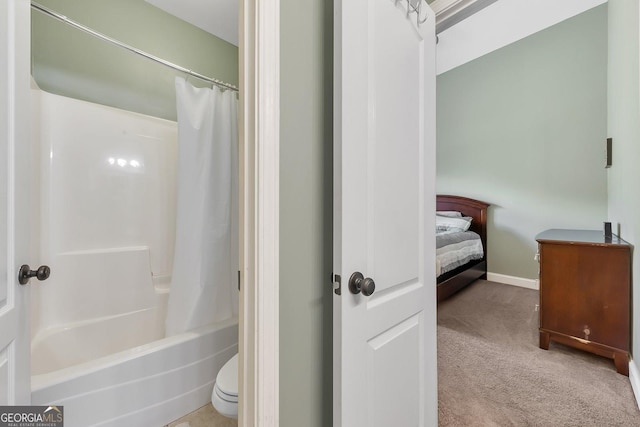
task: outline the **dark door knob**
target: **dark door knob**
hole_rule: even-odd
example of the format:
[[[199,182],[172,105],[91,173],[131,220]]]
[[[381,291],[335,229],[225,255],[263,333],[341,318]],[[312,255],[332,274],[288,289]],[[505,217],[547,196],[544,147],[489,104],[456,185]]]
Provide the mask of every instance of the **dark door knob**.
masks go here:
[[[46,280],[50,275],[50,268],[45,265],[41,266],[36,270],[31,270],[29,266],[25,264],[21,266],[18,275],[18,280],[21,285],[25,285],[29,282],[30,278],[35,277],[41,281]]]
[[[356,272],[351,275],[349,282],[349,289],[353,294],[357,294],[361,292],[364,296],[368,296],[372,295],[375,290],[375,284],[374,280],[370,278],[364,278],[361,272]]]

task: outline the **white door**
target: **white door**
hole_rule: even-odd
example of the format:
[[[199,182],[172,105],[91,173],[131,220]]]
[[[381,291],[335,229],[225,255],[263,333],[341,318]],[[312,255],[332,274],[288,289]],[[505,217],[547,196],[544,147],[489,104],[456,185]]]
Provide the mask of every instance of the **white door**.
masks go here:
[[[334,426],[350,427],[371,426],[437,426],[435,223],[435,15],[423,0],[335,0],[334,86],[334,274],[341,276],[341,295],[334,295]],[[357,272],[362,273],[361,288],[365,290],[355,295],[349,288],[350,277]],[[375,283],[375,291],[369,296],[371,282]]]
[[[29,164],[30,148],[29,120],[30,74],[29,64],[30,50],[30,4],[28,0],[1,0],[0,5],[0,299],[0,405],[30,404],[29,287],[19,285],[17,279],[18,266],[29,263],[29,184],[28,180],[29,168],[38,166]]]

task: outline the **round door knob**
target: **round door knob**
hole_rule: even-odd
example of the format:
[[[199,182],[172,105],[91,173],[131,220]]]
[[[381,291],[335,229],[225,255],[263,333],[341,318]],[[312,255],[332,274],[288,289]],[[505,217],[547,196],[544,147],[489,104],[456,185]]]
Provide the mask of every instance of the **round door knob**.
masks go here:
[[[36,270],[31,270],[29,266],[25,264],[21,266],[19,270],[18,277],[18,281],[22,286],[28,283],[30,278],[35,277],[41,281],[46,280],[50,275],[50,268],[45,265],[41,266]]]
[[[351,275],[348,285],[350,292],[354,294],[357,294],[361,292],[365,296],[370,296],[375,290],[375,284],[374,280],[370,278],[365,278],[360,272],[356,272]]]
[[[372,295],[374,293],[375,289],[375,283],[373,279],[369,278],[366,278],[362,281],[361,286],[361,291],[363,295],[368,296]]]

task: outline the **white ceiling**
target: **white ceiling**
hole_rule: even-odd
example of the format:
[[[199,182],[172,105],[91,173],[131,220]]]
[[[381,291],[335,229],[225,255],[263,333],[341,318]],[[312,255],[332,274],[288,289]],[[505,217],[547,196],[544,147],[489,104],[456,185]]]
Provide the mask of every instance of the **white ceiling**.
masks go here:
[[[238,0],[144,0],[149,3],[222,39],[237,46],[238,44]]]
[[[603,3],[608,0],[499,0],[440,33],[437,48],[437,74],[440,74],[551,26]]]

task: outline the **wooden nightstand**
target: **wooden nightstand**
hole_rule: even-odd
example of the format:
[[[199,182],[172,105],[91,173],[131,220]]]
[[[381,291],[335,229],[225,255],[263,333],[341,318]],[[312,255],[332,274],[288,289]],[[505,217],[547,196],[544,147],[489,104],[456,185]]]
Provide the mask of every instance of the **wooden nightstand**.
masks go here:
[[[540,263],[540,312],[539,347],[548,351],[550,340],[613,359],[618,373],[628,376],[630,339],[630,291],[631,269],[631,245],[616,236],[605,238],[602,231],[569,230],[553,229],[537,234],[536,239],[539,245]]]

